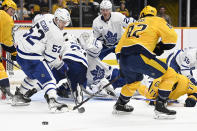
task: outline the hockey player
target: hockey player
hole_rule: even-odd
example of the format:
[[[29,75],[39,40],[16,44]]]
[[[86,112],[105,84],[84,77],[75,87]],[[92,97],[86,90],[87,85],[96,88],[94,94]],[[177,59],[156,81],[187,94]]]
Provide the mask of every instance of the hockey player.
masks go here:
[[[119,76],[119,69],[111,66],[101,61],[98,56],[100,54],[102,47],[102,43],[96,39],[94,38],[92,33],[87,33],[85,32],[80,35],[79,40],[82,47],[84,49],[87,51],[87,56],[89,65],[87,73],[87,86],[90,87],[91,91],[94,93],[107,84],[112,80]],[[104,96],[108,96],[110,95],[115,96],[114,88],[115,89],[121,87],[125,84],[125,80],[121,78],[115,82],[111,85],[102,90],[102,92],[98,95]]]
[[[185,106],[188,107],[194,107],[196,105],[197,97],[197,86],[194,85],[186,76],[179,74],[178,75],[178,79],[177,83],[175,83],[171,92],[169,96],[169,99],[174,100],[176,100],[180,97],[186,94],[188,95],[187,99],[185,101]],[[161,78],[157,78],[152,81],[150,85],[141,85],[139,89],[138,90],[140,94],[144,96],[148,99],[156,99],[158,96],[158,88],[161,82]],[[152,102],[150,102],[150,104],[155,104]],[[150,86],[149,87],[149,88],[146,87]]]
[[[124,31],[124,29],[123,28],[128,26],[129,23],[134,22],[134,19],[132,18],[128,18],[122,14],[118,12],[112,12],[112,3],[108,0],[103,0],[100,4],[100,9],[101,15],[95,18],[92,25],[94,36],[97,40],[101,41],[103,46],[101,52],[100,56],[99,54],[100,59],[102,59],[109,54],[115,51],[115,47],[119,41]]]
[[[17,61],[21,68],[30,80],[37,81],[40,83],[41,87],[45,92],[45,98],[49,106],[50,112],[60,112],[67,109],[67,105],[60,103],[56,101],[56,81],[54,77],[48,64],[53,65],[53,68],[59,69],[63,66],[62,61],[59,60],[59,56],[61,52],[64,43],[63,34],[63,30],[65,26],[69,25],[70,21],[70,16],[69,12],[65,9],[57,9],[54,15],[48,14],[44,15],[43,18],[38,20],[30,29],[30,30],[16,39],[18,56],[17,54]],[[21,103],[28,103],[30,100],[24,97],[20,91],[21,90],[17,90],[13,98],[13,106]],[[30,81],[25,81],[25,78],[24,83],[31,84]],[[21,86],[20,88],[26,88]]]
[[[172,27],[168,25],[164,19],[156,16],[157,11],[154,7],[150,6],[146,6],[140,13],[140,19],[135,22],[130,24],[121,38],[121,39],[116,47],[115,51],[120,60],[119,62],[121,73],[126,81],[128,83],[122,87],[121,92],[119,98],[114,106],[114,113],[121,112],[131,112],[135,109],[133,107],[127,104],[130,100],[134,93],[136,89],[138,89],[141,83],[140,81],[143,79],[143,73],[153,78],[157,78],[161,77],[162,80],[159,86],[158,93],[158,97],[156,101],[155,110],[155,118],[160,118],[160,114],[165,117],[170,117],[174,118],[177,111],[166,109],[165,104],[171,91],[173,86],[177,81],[177,74],[174,70],[158,59],[157,59],[155,55],[161,55],[165,50],[169,50],[174,47],[177,40],[177,35],[175,31]],[[162,41],[157,43],[160,37]]]
[[[61,58],[64,62],[64,65],[68,67],[67,70],[58,70],[54,69],[52,70],[57,81],[58,82],[61,80],[66,78],[65,73],[66,73],[68,81],[68,84],[57,88],[57,94],[62,97],[69,97],[68,95],[70,91],[70,89],[74,94],[75,98],[77,98],[77,101],[75,102],[80,103],[83,99],[82,88],[86,88],[87,80],[86,76],[87,72],[88,64],[87,55],[85,50],[83,50],[78,42],[77,38],[73,35],[65,33],[64,36],[65,43],[61,54]],[[71,89],[69,87],[67,86],[71,86]]]
[[[197,81],[196,80],[193,76],[192,70],[196,69],[197,65],[197,49],[195,48],[186,48],[182,50],[176,50],[167,57],[167,62],[168,66],[172,67],[176,72],[185,76],[195,85],[197,85]]]
[[[17,9],[17,7],[14,1],[10,0],[5,0],[2,4],[2,9],[0,11],[0,44],[2,48],[6,51],[10,52],[12,60],[15,60],[16,56],[17,53],[15,48],[13,44],[12,29],[14,26],[14,22],[12,18],[12,17]],[[8,76],[2,63],[2,60],[0,56],[0,90],[2,91],[3,95],[9,97],[8,99],[13,95],[10,92],[10,83],[8,77]]]

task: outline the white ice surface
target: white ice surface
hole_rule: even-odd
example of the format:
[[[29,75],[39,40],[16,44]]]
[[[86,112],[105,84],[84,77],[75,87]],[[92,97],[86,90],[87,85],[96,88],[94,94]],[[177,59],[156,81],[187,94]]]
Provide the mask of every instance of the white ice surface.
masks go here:
[[[177,118],[173,120],[156,120],[153,118],[154,108],[149,106],[143,101],[131,100],[130,104],[135,107],[133,113],[126,115],[112,115],[112,109],[115,102],[114,100],[98,100],[94,99],[84,104],[83,106],[87,110],[81,114],[76,111],[72,111],[64,113],[57,114],[53,114],[49,112],[48,107],[43,97],[43,93],[39,93],[32,98],[33,100],[29,106],[25,106],[13,107],[1,101],[0,106],[0,130],[3,131],[121,131],[125,130],[132,131],[156,130],[160,131],[183,130],[197,130],[197,122],[196,118],[197,114],[197,107],[191,108],[181,107],[181,104],[168,107],[177,111]],[[73,101],[66,100],[65,103],[73,104]],[[43,120],[44,121],[48,122],[48,125],[42,125]]]
[[[129,104],[131,104],[135,108],[132,114],[126,115],[112,115],[113,106],[116,101],[114,100],[99,100],[93,99],[85,103],[83,106],[87,110],[81,114],[76,111],[72,111],[64,113],[58,114],[53,114],[49,112],[48,105],[43,97],[43,93],[41,92],[32,97],[32,103],[28,106],[24,106],[14,107],[1,101],[0,102],[0,131],[184,131],[188,130],[195,131],[197,128],[197,107],[191,108],[187,108],[182,106],[182,104],[175,104],[169,108],[177,110],[177,118],[173,120],[155,120],[153,117],[154,112],[154,108],[149,106],[143,101],[131,100]],[[16,74],[21,75],[10,79],[23,79],[22,75],[19,73],[14,73]],[[75,105],[71,100],[64,101],[63,102]],[[48,122],[48,125],[41,125],[44,121]],[[184,103],[184,97],[179,99]]]

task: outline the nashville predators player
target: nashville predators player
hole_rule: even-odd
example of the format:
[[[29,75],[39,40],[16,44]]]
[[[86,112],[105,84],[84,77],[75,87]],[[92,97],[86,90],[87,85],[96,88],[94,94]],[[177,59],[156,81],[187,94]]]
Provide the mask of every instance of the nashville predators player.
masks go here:
[[[12,29],[14,26],[14,22],[12,18],[12,17],[15,13],[15,11],[17,8],[17,7],[14,1],[10,0],[5,0],[2,4],[2,9],[0,11],[0,44],[2,48],[6,51],[10,52],[11,54],[11,59],[15,59],[17,52],[16,54],[16,50],[13,44]],[[10,97],[13,95],[10,92],[10,85],[9,81],[8,76],[2,63],[2,60],[0,56],[0,88],[4,96]]]
[[[135,22],[130,24],[124,33],[119,42],[115,50],[119,62],[121,73],[127,82],[127,84],[122,87],[121,92],[119,98],[114,106],[114,113],[121,112],[132,112],[134,108],[127,104],[134,93],[140,86],[141,82],[140,82],[143,78],[143,73],[153,78],[157,78],[161,77],[162,80],[159,86],[158,93],[158,99],[156,100],[155,111],[155,118],[175,118],[176,112],[177,111],[166,109],[165,104],[171,91],[173,86],[177,81],[177,73],[173,69],[168,67],[165,63],[156,58],[156,54],[158,56],[162,54],[165,50],[169,50],[176,46],[177,39],[177,35],[174,29],[169,25],[167,23],[163,18],[157,17],[157,10],[151,6],[147,6],[141,11],[139,20]],[[161,40],[158,44],[158,41],[161,37]]]
[[[190,107],[194,107],[196,105],[197,97],[197,86],[194,85],[186,76],[179,74],[178,75],[178,79],[177,83],[175,83],[169,96],[169,99],[176,100],[180,97],[186,94],[188,95],[187,99],[185,101],[185,105],[183,106]],[[140,88],[138,88],[139,93],[149,99],[156,99],[158,96],[158,88],[161,82],[161,78],[157,78],[156,80],[155,78],[149,87],[148,89],[146,86],[147,85],[141,85]]]

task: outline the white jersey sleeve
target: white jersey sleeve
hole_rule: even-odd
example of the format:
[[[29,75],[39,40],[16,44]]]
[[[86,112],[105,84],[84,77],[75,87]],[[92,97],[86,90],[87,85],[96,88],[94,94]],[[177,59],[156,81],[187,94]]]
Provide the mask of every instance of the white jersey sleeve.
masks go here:
[[[185,51],[181,51],[176,58],[176,61],[180,68],[180,70],[181,74],[186,76],[190,79],[194,77],[193,76],[191,72],[191,71],[195,69],[196,55],[196,50],[183,50]]]

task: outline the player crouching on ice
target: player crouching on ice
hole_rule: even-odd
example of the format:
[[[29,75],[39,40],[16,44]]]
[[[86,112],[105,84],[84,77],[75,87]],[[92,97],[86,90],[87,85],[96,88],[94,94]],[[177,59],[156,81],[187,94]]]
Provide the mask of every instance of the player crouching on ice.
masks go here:
[[[162,81],[159,85],[158,93],[158,97],[156,101],[155,108],[155,118],[160,118],[161,115],[167,118],[175,118],[176,114],[176,111],[168,109],[165,105],[169,96],[173,86],[178,80],[177,73],[173,69],[169,67],[163,62],[157,59],[155,55],[161,55],[165,50],[169,50],[175,47],[177,39],[177,35],[174,29],[170,26],[167,23],[163,18],[157,17],[157,10],[153,7],[147,6],[140,12],[140,19],[135,22],[130,24],[121,38],[117,46],[116,47],[115,51],[119,59],[119,62],[121,73],[126,81],[128,83],[122,87],[120,96],[115,105],[114,106],[114,113],[120,113],[118,112],[127,113],[131,112],[135,109],[131,105],[127,105],[134,93],[140,86],[144,74],[156,79],[157,78],[161,77]],[[161,37],[161,40],[158,44],[158,41]]]
[[[85,50],[83,50],[78,41],[76,37],[73,35],[65,33],[64,36],[65,43],[61,54],[61,58],[64,63],[64,65],[68,66],[68,70],[64,71],[65,70],[58,70],[54,69],[52,70],[55,77],[57,81],[58,82],[63,79],[65,79],[65,73],[66,71],[68,81],[61,86],[57,88],[57,93],[60,97],[64,97],[68,98],[73,92],[74,98],[75,100],[76,98],[76,103],[78,103],[82,102],[83,98],[83,94],[82,89],[86,89],[87,79],[86,77],[88,66],[87,54]]]
[[[169,99],[172,100],[176,100],[180,97],[186,94],[188,95],[187,100],[186,98],[184,106],[187,107],[194,107],[196,105],[197,97],[197,86],[194,85],[186,76],[179,74],[178,75],[178,79],[177,83],[175,83],[169,96]],[[144,83],[150,83],[149,88],[148,87],[147,89],[148,85],[144,85],[142,84],[138,90],[140,94],[144,96],[148,99],[156,99],[158,96],[158,88],[161,82],[161,78],[157,78],[152,81],[147,82]],[[156,104],[152,101],[150,101],[149,105],[153,105]],[[145,79],[146,82],[148,79]]]
[[[70,21],[70,16],[69,12],[65,9],[60,9],[60,8],[55,11],[54,15],[50,14],[43,15],[43,17],[37,21],[33,25],[28,32],[16,38],[17,48],[18,55],[16,59],[22,70],[23,70],[27,77],[23,82],[19,89],[17,89],[14,96],[12,101],[12,105],[24,104],[30,102],[30,99],[24,96],[27,87],[22,85],[25,83],[30,85],[34,85],[38,82],[40,85],[41,89],[45,91],[45,98],[48,104],[49,108],[51,112],[59,112],[66,111],[69,107],[65,104],[57,102],[56,97],[57,99],[56,88],[56,81],[51,71],[51,67],[49,67],[49,64],[53,65],[57,70],[63,67],[59,58],[62,48],[64,44],[63,32],[62,31],[65,26],[69,25]]]

